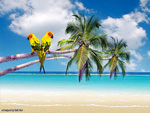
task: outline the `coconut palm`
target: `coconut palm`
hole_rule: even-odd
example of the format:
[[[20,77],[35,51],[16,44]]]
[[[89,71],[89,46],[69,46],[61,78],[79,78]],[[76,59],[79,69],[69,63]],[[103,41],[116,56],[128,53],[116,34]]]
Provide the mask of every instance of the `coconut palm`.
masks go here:
[[[126,52],[125,49],[127,46],[126,42],[122,39],[122,40],[119,41],[118,39],[113,39],[115,38],[111,37],[112,39],[112,43],[109,43],[108,46],[108,50],[104,52],[108,55],[108,57],[112,56],[111,57],[104,67],[105,69],[108,65],[109,66],[110,72],[110,78],[112,78],[113,73],[115,78],[116,76],[117,78],[117,73],[119,72],[119,68],[121,69],[123,77],[124,75],[125,77],[125,62],[122,60],[126,60],[128,63],[130,60],[130,56],[129,52]]]
[[[70,61],[68,62],[66,70],[66,74],[69,67],[71,66],[72,62],[76,62],[78,70],[79,70],[79,83],[82,78],[82,77],[85,72],[86,78],[86,80],[89,80],[90,74],[91,70],[92,72],[93,65],[92,67],[92,62],[94,62],[95,63],[97,67],[97,71],[101,74],[103,69],[101,62],[101,53],[95,49],[101,47],[102,49],[106,48],[107,44],[107,40],[105,35],[97,35],[96,32],[100,27],[102,25],[99,23],[99,19],[94,18],[94,16],[92,16],[88,19],[86,19],[84,15],[74,14],[76,15],[72,15],[75,17],[75,21],[73,22],[69,22],[65,30],[66,34],[71,34],[71,36],[69,39],[65,39],[58,42],[58,46],[62,47],[61,48],[57,50],[65,50],[70,49],[77,48],[77,50],[74,54]]]

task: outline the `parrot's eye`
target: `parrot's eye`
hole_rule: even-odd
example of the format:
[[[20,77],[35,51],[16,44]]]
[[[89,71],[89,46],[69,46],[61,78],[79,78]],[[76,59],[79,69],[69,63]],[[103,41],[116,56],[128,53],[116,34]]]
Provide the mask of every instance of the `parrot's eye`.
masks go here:
[[[53,35],[50,31],[48,34],[50,37],[53,36]]]
[[[30,40],[32,37],[32,35],[28,35],[27,39]]]
[[[29,35],[29,38],[32,38],[32,35]]]
[[[32,36],[33,35],[28,36],[31,38]]]

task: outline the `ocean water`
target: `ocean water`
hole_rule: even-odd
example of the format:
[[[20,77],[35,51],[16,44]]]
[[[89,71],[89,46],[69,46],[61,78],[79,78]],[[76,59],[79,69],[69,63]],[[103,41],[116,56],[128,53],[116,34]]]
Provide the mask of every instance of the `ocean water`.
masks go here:
[[[20,91],[23,90],[23,91],[27,90],[34,91],[34,90],[39,91],[82,91],[101,92],[110,93],[114,92],[133,93],[139,92],[137,93],[146,93],[150,94],[150,76],[148,75],[141,75],[136,74],[132,75],[129,74],[127,75],[123,78],[122,76],[118,76],[117,79],[112,78],[111,80],[108,75],[101,75],[101,77],[98,75],[91,75],[90,80],[88,81],[85,80],[85,78],[84,76],[81,82],[78,81],[78,75],[64,75],[56,74],[58,75],[39,74],[7,74],[7,75],[0,77],[0,90],[16,90]]]

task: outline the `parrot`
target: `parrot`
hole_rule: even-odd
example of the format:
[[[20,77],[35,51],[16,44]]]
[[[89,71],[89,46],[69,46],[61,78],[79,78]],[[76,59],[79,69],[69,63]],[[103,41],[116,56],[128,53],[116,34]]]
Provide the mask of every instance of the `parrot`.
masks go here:
[[[39,39],[37,38],[36,37],[34,34],[30,34],[27,36],[27,40],[31,41],[30,42],[31,47],[32,51],[31,55],[32,54],[34,53],[34,50],[38,55],[40,61],[41,63],[41,47]]]
[[[46,33],[42,38],[41,43],[41,50],[42,54],[41,52],[42,57],[41,55],[41,60],[40,73],[41,71],[42,67],[45,74],[44,63],[47,50],[50,54],[50,52],[51,38],[53,39],[53,33],[49,31],[47,32]]]

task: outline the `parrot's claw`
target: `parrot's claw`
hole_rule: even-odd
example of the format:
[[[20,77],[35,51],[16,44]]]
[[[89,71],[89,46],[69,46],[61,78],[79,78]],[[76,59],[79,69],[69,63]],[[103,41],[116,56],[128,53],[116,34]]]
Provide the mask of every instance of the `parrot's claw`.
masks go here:
[[[50,54],[50,50],[48,50],[49,55]]]
[[[33,52],[30,54],[33,55],[35,53]]]

